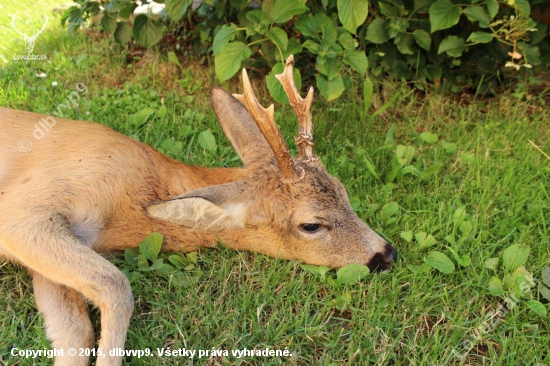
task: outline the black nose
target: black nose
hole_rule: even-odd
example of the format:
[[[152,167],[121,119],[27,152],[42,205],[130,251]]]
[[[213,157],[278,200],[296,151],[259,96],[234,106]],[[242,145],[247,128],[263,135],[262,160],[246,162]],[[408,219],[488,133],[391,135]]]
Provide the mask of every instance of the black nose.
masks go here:
[[[391,248],[391,252],[387,258],[388,258],[388,261],[395,262],[397,261],[398,253],[394,248],[390,246]]]
[[[376,254],[367,265],[371,271],[377,271],[375,272],[383,271],[389,269],[396,260],[398,255],[396,250],[387,242],[385,246],[383,252]]]

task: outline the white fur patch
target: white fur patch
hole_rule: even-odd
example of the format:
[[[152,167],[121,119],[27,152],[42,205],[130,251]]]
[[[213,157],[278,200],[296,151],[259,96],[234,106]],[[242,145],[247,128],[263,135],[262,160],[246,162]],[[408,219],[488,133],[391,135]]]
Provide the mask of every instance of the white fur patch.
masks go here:
[[[161,220],[170,222],[190,228],[205,230],[212,230],[226,228],[237,228],[245,226],[246,216],[245,208],[243,204],[229,204],[224,207],[218,206],[202,198],[187,198],[183,199],[165,202],[148,207],[148,211],[151,216]]]

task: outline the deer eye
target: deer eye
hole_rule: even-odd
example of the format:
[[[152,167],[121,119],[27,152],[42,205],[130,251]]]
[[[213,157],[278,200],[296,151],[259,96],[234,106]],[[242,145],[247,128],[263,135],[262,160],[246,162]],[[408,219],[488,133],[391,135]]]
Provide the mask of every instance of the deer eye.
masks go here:
[[[300,228],[305,231],[311,233],[317,232],[321,227],[321,225],[316,223],[306,223],[300,225]]]

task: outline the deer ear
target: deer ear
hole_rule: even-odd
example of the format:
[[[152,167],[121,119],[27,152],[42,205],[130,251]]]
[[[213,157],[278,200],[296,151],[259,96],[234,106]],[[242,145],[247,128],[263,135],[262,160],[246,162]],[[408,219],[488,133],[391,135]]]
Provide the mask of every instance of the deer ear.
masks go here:
[[[168,200],[151,204],[147,207],[147,211],[150,216],[157,219],[190,228],[200,230],[212,230],[232,228],[240,228],[244,227],[246,219],[246,205],[242,202],[236,201],[235,197],[243,197],[239,182],[233,182],[225,184],[201,188],[187,193],[181,196]]]
[[[271,149],[252,118],[244,106],[229,93],[221,88],[212,88],[210,94],[211,102],[220,124],[225,134],[237,152],[241,160],[245,166],[255,161],[261,160],[272,157],[273,153]]]

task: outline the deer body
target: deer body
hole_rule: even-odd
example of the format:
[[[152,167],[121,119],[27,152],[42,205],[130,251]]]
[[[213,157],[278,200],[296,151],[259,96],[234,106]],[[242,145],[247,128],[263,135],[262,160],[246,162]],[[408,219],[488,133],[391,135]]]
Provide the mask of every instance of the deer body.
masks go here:
[[[97,358],[97,365],[120,365],[121,357],[109,356],[108,349],[123,348],[133,304],[132,292],[127,277],[100,254],[135,246],[154,230],[164,235],[163,251],[192,251],[212,244],[219,238],[230,248],[256,251],[278,258],[301,260],[313,264],[337,267],[352,263],[362,263],[374,268],[388,268],[396,255],[395,250],[365,225],[352,211],[343,185],[330,175],[312,152],[311,126],[301,125],[300,138],[307,145],[300,145],[301,156],[291,158],[282,138],[272,139],[270,135],[279,133],[275,124],[258,104],[250,94],[250,85],[246,79],[244,96],[236,96],[245,102],[246,109],[228,93],[220,89],[212,89],[211,100],[223,130],[243,161],[244,168],[206,168],[186,165],[166,157],[146,145],[119,134],[99,124],[57,119],[54,126],[25,153],[16,147],[22,137],[31,136],[35,125],[44,115],[0,108],[0,255],[27,267],[32,275],[37,306],[43,314],[48,336],[56,349],[94,348],[95,338],[86,308],[87,299],[101,310],[101,338],[98,345],[106,356]],[[56,365],[87,365],[88,357],[56,357]],[[291,59],[286,70],[293,67]]]

